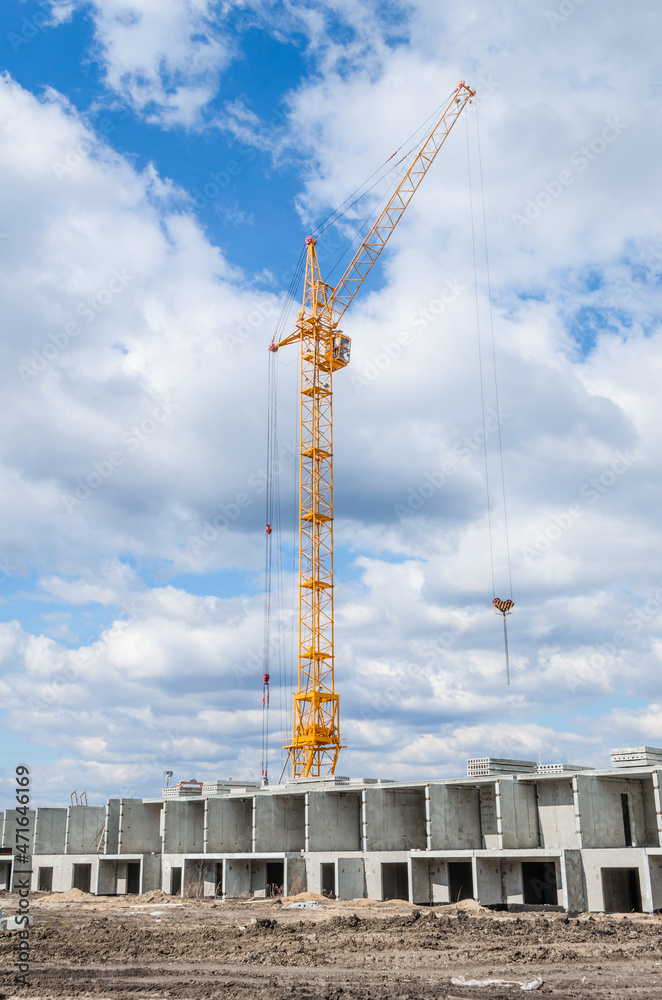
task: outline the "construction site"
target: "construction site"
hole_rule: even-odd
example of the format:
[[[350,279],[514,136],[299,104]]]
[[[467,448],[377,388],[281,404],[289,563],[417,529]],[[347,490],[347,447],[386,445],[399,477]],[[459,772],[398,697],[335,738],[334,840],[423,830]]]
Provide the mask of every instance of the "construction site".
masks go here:
[[[79,995],[95,995],[112,981],[116,990],[147,995],[383,998],[469,996],[467,989],[491,984],[490,997],[508,996],[513,986],[546,992],[550,974],[558,996],[654,997],[662,890],[662,748],[644,746],[612,749],[610,769],[485,756],[468,760],[466,776],[405,781],[341,776],[343,740],[335,675],[334,622],[333,378],[350,362],[351,342],[339,325],[474,92],[462,80],[430,130],[397,160],[401,175],[337,285],[324,282],[316,249],[318,237],[343,214],[340,209],[307,237],[270,346],[268,469],[265,538],[265,655],[262,676],[262,762],[260,780],[181,780],[171,786],[169,770],[161,795],[151,798],[111,798],[102,806],[74,800],[69,806],[7,809],[1,817],[0,890],[9,913],[24,866],[16,867],[16,826],[29,842],[30,886],[43,971],[32,981],[54,995],[65,994],[75,965]],[[274,595],[281,541],[275,372],[279,351],[295,344],[299,350],[298,631],[291,731],[282,748],[287,760],[277,783],[271,783],[269,706],[276,611],[282,598]],[[608,991],[600,979],[606,936],[623,931],[619,917],[605,917],[597,932],[591,914],[627,915],[630,948],[616,948]],[[503,625],[506,683],[510,684],[507,618],[515,608],[509,561],[501,598],[494,589],[490,602]],[[582,981],[568,982],[568,958],[588,964]],[[302,280],[304,302],[290,333],[289,313]],[[632,984],[627,969],[641,962],[641,984]],[[195,940],[196,968],[186,964]]]
[[[165,789],[159,799],[110,799],[106,806],[73,805],[66,808],[38,808],[30,814],[32,890],[62,893],[73,888],[97,895],[132,895],[158,890],[173,896],[233,899],[268,899],[308,892],[339,899],[404,900],[417,905],[443,905],[473,899],[483,906],[521,910],[530,907],[565,911],[648,912],[662,911],[662,815],[659,774],[662,767],[662,749],[644,748],[613,750],[611,769],[599,771],[492,758],[469,761],[467,778],[424,782],[396,782],[338,777],[295,779],[274,788],[228,782],[181,782]],[[17,812],[4,812],[0,890],[12,886],[12,849]]]

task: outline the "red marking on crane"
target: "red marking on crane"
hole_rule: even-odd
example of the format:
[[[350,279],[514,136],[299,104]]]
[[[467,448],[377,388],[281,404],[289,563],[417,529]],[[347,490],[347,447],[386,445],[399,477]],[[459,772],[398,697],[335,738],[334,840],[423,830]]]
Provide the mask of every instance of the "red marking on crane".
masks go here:
[[[276,352],[278,351],[278,345],[274,342],[273,338],[269,346],[269,351]]]
[[[307,236],[305,241],[307,246],[309,246],[312,242],[312,245],[316,245],[317,241],[316,237],[311,236]]]

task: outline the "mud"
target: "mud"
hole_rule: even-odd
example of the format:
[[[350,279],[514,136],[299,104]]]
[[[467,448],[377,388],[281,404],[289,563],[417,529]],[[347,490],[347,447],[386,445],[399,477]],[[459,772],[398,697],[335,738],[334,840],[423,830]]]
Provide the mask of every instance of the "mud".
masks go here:
[[[31,986],[17,988],[14,981],[15,933],[0,935],[0,1000],[12,998],[161,998],[247,1000],[458,1000],[548,996],[600,1000],[662,1000],[662,915],[567,915],[558,912],[512,913],[492,912],[472,903],[429,909],[402,902],[328,901],[308,894],[306,910],[273,901],[176,900],[160,892],[138,897],[94,898],[74,890],[64,894],[32,893]],[[523,993],[519,986],[453,986],[451,979],[544,980],[539,990]],[[0,903],[6,912],[15,912],[14,897],[0,893]]]

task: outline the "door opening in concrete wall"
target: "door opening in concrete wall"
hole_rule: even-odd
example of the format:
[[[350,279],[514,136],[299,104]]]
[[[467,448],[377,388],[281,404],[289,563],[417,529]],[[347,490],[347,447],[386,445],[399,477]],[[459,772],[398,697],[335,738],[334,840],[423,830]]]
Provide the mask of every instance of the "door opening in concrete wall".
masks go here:
[[[91,892],[91,864],[73,864],[73,887],[87,893]]]
[[[127,865],[127,894],[139,894],[140,890],[140,862],[129,862]]]
[[[215,868],[215,896],[223,896],[223,862],[217,862]]]
[[[522,862],[522,878],[524,903],[528,905],[558,905],[558,896],[556,878],[556,866],[554,861],[545,861],[541,862]]]
[[[470,862],[449,862],[448,866],[449,892],[450,902],[453,903],[466,899],[474,899],[472,863]]]
[[[182,885],[182,867],[171,867],[170,888],[171,895],[181,895]]]
[[[53,877],[53,867],[40,867],[38,870],[38,891],[52,891]]]
[[[0,862],[0,890],[8,890],[10,885],[11,869],[11,863],[5,862]]]
[[[284,862],[268,862],[266,866],[266,883],[267,897],[272,898],[284,895]]]
[[[628,793],[621,794],[621,801],[623,820],[625,846],[633,846],[632,829],[631,824]]]
[[[409,900],[408,875],[408,867],[406,863],[382,863],[382,897],[384,900],[395,899]]]
[[[605,912],[642,912],[642,908],[639,872],[637,868],[601,868],[603,895],[603,907]]]
[[[332,898],[336,898],[336,892],[335,863],[321,863],[320,868],[320,882],[322,895]]]

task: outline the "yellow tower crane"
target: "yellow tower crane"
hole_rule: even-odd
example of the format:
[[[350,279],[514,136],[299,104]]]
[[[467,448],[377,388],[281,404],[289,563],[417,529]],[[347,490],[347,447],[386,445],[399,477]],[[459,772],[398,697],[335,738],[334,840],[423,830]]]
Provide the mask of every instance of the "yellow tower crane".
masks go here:
[[[350,363],[350,339],[342,334],[339,323],[383,249],[460,114],[476,92],[461,81],[400,183],[370,230],[335,288],[322,280],[313,237],[308,236],[303,305],[293,333],[270,346],[272,351],[293,343],[300,343],[299,619],[298,690],[295,694],[292,741],[285,746],[293,765],[293,777],[317,777],[334,772],[342,744],[339,725],[339,698],[334,685],[333,507],[333,432],[332,409],[333,373]]]

